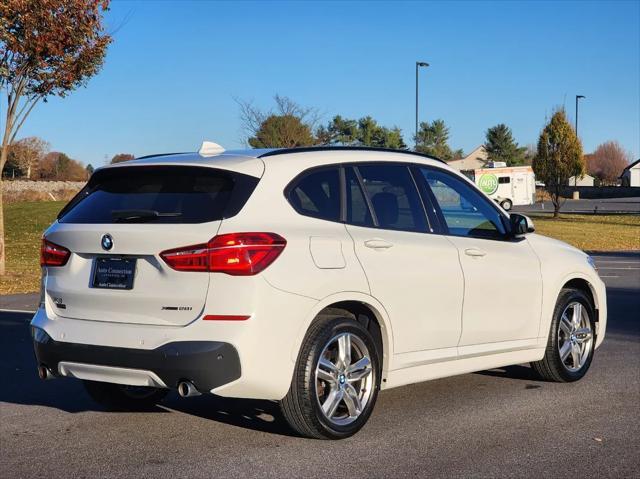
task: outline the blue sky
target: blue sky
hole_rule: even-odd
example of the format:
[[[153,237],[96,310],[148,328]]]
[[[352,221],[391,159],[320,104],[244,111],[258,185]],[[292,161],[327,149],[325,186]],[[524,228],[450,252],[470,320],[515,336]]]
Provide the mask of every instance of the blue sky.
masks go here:
[[[303,105],[317,107],[327,122],[335,114],[356,118],[370,114],[382,124],[401,127],[408,144],[414,131],[414,61],[427,60],[432,66],[421,72],[421,120],[443,118],[450,127],[452,147],[469,151],[484,141],[485,129],[502,121],[512,128],[517,141],[523,145],[535,143],[545,120],[557,106],[565,105],[573,121],[575,94],[587,95],[580,105],[579,132],[587,152],[605,140],[618,140],[637,159],[640,155],[640,2],[352,2],[194,2],[114,1],[106,18],[108,30],[115,34],[102,72],[85,87],[62,99],[53,99],[35,109],[19,136],[37,135],[50,142],[52,148],[97,167],[118,152],[141,154],[195,150],[203,138],[217,141],[227,148],[242,147],[239,113],[234,97],[255,101],[258,106],[270,108],[274,93],[288,96]]]

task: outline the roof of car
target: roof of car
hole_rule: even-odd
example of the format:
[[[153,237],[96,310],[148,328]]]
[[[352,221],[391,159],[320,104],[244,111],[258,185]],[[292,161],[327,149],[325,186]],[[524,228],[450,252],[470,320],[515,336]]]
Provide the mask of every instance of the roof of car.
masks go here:
[[[310,152],[347,151],[361,151],[380,152],[397,153],[411,155],[438,161],[445,163],[444,161],[438,158],[418,152],[409,150],[376,147],[360,146],[312,146],[308,147],[281,148],[247,149],[224,150],[219,153],[211,155],[202,155],[198,152],[168,153],[149,155],[137,158],[132,161],[149,160],[161,160],[165,158],[169,160],[175,159],[170,157],[178,157],[183,160],[193,160],[197,158],[205,159],[209,158],[212,159],[231,156],[253,158],[261,158],[279,155],[293,154]]]
[[[261,158],[271,156],[287,154],[308,152],[325,151],[365,151],[382,152],[399,153],[416,156],[433,160],[439,161],[444,163],[444,161],[432,156],[409,150],[363,146],[313,146],[309,147],[284,148],[267,150],[259,156]]]
[[[315,146],[309,147],[270,149],[250,149],[224,150],[219,153],[205,155],[195,152],[158,154],[140,157],[133,160],[106,166],[105,168],[113,168],[140,165],[180,165],[203,166],[215,166],[224,169],[232,170],[260,177],[264,170],[264,164],[262,158],[274,157],[292,154],[328,152],[334,151],[349,152],[377,152],[401,154],[444,163],[442,160],[413,151],[382,148],[351,146]]]

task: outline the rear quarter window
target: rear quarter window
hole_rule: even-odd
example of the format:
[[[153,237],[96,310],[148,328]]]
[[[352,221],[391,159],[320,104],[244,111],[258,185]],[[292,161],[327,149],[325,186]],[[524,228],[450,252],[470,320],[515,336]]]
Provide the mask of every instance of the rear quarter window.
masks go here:
[[[300,177],[293,181],[290,187],[288,187],[286,195],[290,203],[299,214],[332,221],[340,221],[340,182],[339,169],[336,167],[329,167],[310,171],[305,173]]]
[[[174,166],[128,166],[104,169],[95,173],[87,185],[62,211],[58,218],[61,223],[166,223],[177,224],[210,222],[233,216],[239,212],[254,190],[259,180],[250,176],[228,171],[211,168]]]

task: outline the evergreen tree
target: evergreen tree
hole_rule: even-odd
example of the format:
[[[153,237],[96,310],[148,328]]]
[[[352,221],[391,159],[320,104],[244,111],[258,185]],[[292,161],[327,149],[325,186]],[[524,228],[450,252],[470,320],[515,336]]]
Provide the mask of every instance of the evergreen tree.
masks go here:
[[[489,160],[504,162],[509,166],[525,164],[526,147],[520,147],[514,139],[510,128],[504,124],[499,124],[486,130],[486,139],[485,148],[489,156]]]
[[[448,143],[449,139],[449,129],[443,120],[439,119],[431,123],[427,122],[421,122],[417,137],[415,138],[416,144],[415,151],[432,156],[445,161],[449,161],[454,159],[454,153]],[[455,153],[462,154],[461,149]]]

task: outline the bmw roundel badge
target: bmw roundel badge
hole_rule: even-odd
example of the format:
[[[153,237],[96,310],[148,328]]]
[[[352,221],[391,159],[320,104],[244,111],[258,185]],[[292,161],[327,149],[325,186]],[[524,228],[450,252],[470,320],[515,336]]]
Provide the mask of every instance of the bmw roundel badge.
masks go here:
[[[104,234],[101,239],[101,245],[104,250],[107,251],[111,250],[114,244],[112,236],[109,234]]]

